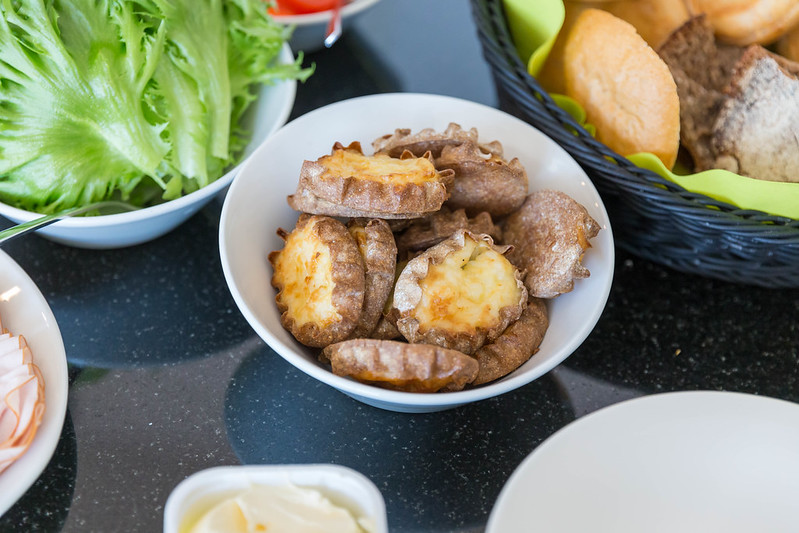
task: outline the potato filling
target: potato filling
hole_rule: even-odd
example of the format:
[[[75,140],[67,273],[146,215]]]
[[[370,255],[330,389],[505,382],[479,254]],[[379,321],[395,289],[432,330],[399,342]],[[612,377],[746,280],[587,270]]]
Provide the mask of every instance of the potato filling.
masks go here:
[[[288,236],[283,250],[276,259],[274,266],[276,281],[284,287],[278,296],[280,303],[287,306],[289,315],[294,319],[298,326],[311,322],[323,327],[342,319],[333,303],[332,297],[335,284],[332,278],[332,262],[329,248],[313,234],[314,224],[308,224],[300,231],[293,232]]]
[[[367,156],[351,150],[336,150],[330,155],[322,158],[318,161],[326,167],[326,171],[322,177],[345,177],[356,176],[360,179],[384,183],[394,183],[398,184],[431,182],[439,180],[439,175],[432,162],[425,158],[415,158],[399,159],[383,154]]]
[[[500,322],[499,310],[504,307],[518,305],[521,294],[515,278],[515,267],[501,254],[493,250],[486,244],[466,237],[463,248],[450,254],[440,264],[430,265],[427,275],[420,283],[422,297],[414,313],[423,330],[435,327],[458,332],[467,332],[482,328],[490,328]]]

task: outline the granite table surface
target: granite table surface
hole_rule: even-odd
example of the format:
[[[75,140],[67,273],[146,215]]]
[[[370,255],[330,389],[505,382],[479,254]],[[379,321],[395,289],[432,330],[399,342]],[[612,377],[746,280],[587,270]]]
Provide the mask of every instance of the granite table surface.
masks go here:
[[[572,355],[542,378],[502,396],[439,413],[406,415],[364,405],[296,370],[261,341],[237,309],[223,277],[217,246],[221,196],[171,233],[149,243],[118,250],[85,250],[63,246],[33,235],[12,242],[3,249],[28,273],[48,300],[62,333],[70,366],[68,409],[63,431],[52,460],[33,486],[0,519],[0,532],[160,532],[169,491],[190,474],[209,467],[234,464],[331,463],[352,467],[372,479],[385,497],[391,533],[481,532],[503,484],[523,459],[556,430],[599,408],[640,396],[679,390],[732,390],[799,402],[799,290],[772,290],[724,282],[671,270],[617,249],[613,283],[607,305],[593,332]],[[385,0],[351,23],[335,46],[305,56],[318,70],[298,91],[292,118],[334,101],[365,94],[397,91],[445,94],[497,106],[496,94],[478,42],[467,1]],[[0,229],[12,225],[0,218]]]

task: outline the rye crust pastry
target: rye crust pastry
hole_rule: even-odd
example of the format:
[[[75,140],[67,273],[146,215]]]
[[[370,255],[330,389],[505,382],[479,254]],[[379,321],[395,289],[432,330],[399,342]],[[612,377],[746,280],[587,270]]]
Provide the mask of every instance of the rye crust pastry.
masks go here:
[[[475,386],[496,380],[514,371],[536,353],[543,339],[549,324],[548,313],[544,300],[536,298],[530,298],[526,307],[518,320],[510,324],[502,334],[492,342],[481,347],[473,354],[479,364],[479,372],[471,384]]]
[[[433,163],[432,156],[418,157],[407,151],[396,159],[384,154],[364,155],[359,142],[353,142],[348,147],[336,142],[330,155],[320,157],[315,161],[305,161],[302,166],[296,196],[304,197],[309,196],[345,209],[362,213],[372,213],[381,218],[412,218],[416,215],[437,211],[448,197],[448,189],[453,179],[453,171],[438,172]]]
[[[451,122],[443,132],[438,132],[432,128],[425,128],[416,133],[406,128],[397,128],[393,134],[387,134],[373,141],[372,145],[375,153],[385,153],[393,157],[399,157],[405,150],[409,151],[419,158],[429,151],[435,159],[440,157],[442,150],[448,146],[455,146],[468,142],[478,144],[478,132],[476,128],[464,129],[458,124]],[[487,143],[479,144],[481,151],[488,154],[492,154],[502,157],[502,146],[497,140]]]
[[[268,258],[273,268],[272,285],[278,291],[275,299],[281,315],[281,324],[301,343],[311,347],[323,347],[347,338],[359,322],[365,294],[365,273],[363,259],[355,240],[343,223],[330,217],[301,215],[295,228],[289,233],[281,228],[277,233],[284,241],[284,248],[270,253]]]
[[[464,209],[451,210],[445,206],[440,211],[422,219],[415,220],[396,237],[397,248],[402,256],[409,251],[420,251],[431,247],[450,237],[458,230],[465,229],[475,234],[488,234],[497,242],[501,241],[501,228],[494,223],[490,214],[486,212],[481,212],[471,218],[467,216]]]
[[[348,223],[347,227],[357,244],[363,259],[365,270],[365,293],[361,314],[357,324],[351,335],[351,338],[368,337],[375,328],[382,317],[384,307],[393,289],[395,277],[397,250],[393,234],[387,223],[380,219],[353,219]]]
[[[486,156],[473,141],[453,146],[448,146],[443,149],[440,157],[436,159],[436,167],[440,169],[451,169],[454,173],[454,182],[450,190],[450,197],[446,205],[452,209],[463,209],[471,216],[484,211],[498,217],[506,215],[518,208],[527,196],[529,183],[526,171],[516,157],[507,163],[501,155],[491,154]]]
[[[409,342],[434,344],[472,354],[482,345],[495,339],[512,322],[518,319],[527,302],[527,291],[520,279],[519,271],[503,256],[508,247],[496,247],[489,235],[475,235],[460,229],[451,237],[410,260],[399,276],[395,285],[392,311],[397,313],[396,327]]]
[[[550,190],[543,190],[530,195],[520,209],[505,219],[502,224],[504,242],[513,247],[506,257],[520,269],[525,271],[524,282],[531,296],[539,298],[551,298],[572,291],[575,279],[587,278],[591,273],[581,262],[584,252],[591,246],[589,240],[598,234],[600,227],[583,206],[564,193]]]
[[[458,351],[427,344],[411,344],[390,340],[356,339],[333,344],[324,349],[324,356],[330,361],[333,372],[337,375],[351,377],[359,381],[395,390],[428,393],[443,391],[457,391],[473,380],[478,372],[478,364],[475,359]]]

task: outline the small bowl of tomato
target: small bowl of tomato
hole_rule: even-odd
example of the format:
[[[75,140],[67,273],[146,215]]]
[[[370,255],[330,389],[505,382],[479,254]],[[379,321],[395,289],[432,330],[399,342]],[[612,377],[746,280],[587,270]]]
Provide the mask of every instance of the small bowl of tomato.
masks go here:
[[[269,10],[275,20],[283,24],[294,27],[293,33],[289,43],[292,50],[297,51],[312,52],[323,48],[328,26],[332,18],[334,9],[339,0],[274,0]],[[341,10],[342,28],[346,29],[347,21],[351,22],[354,17],[378,2],[380,0],[341,0],[342,4]]]

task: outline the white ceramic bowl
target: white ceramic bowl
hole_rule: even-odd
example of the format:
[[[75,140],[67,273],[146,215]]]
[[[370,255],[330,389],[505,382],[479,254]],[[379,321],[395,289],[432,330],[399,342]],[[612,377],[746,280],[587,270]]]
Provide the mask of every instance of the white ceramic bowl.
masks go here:
[[[799,404],[747,394],[713,391],[689,391],[646,396],[616,404],[576,420],[547,439],[522,462],[504,486],[489,517],[486,533],[564,532],[587,531],[599,533],[678,532],[693,533],[795,532],[799,523]]]
[[[307,464],[303,465],[265,465],[216,467],[197,472],[178,484],[167,499],[164,518],[164,533],[178,533],[184,531],[187,524],[193,523],[213,504],[236,492],[254,485],[284,486],[288,484],[318,490],[335,504],[343,506],[360,518],[366,518],[373,526],[373,533],[388,533],[386,511],[383,496],[371,480],[354,470],[343,466],[328,464]]]
[[[110,215],[67,218],[39,230],[39,234],[53,241],[72,246],[83,248],[105,249],[126,247],[149,241],[166,234],[184,222],[229,186],[245,159],[270,135],[286,122],[293,107],[296,93],[296,80],[280,81],[272,86],[263,86],[256,101],[252,105],[245,118],[253,135],[242,156],[242,161],[221,177],[203,188],[177,199],[136,211]],[[16,223],[22,223],[38,218],[43,215],[0,203],[0,215]],[[279,57],[279,62],[286,63],[294,61],[291,49],[286,44]]]
[[[274,20],[286,25],[293,26],[294,30],[289,43],[292,49],[296,51],[312,52],[323,48],[327,29],[332,16],[332,10],[327,10],[313,13],[293,15],[274,15]],[[380,0],[352,0],[341,9],[342,25],[342,31],[346,31],[347,25],[359,14]]]
[[[24,454],[0,474],[0,516],[12,506],[38,478],[49,462],[59,441],[66,412],[68,391],[68,369],[65,349],[60,331],[53,314],[43,295],[21,267],[6,254],[0,250],[0,315],[4,327],[16,335],[23,335],[31,349],[34,361],[41,371],[45,384],[45,410],[42,421],[30,446]]]
[[[277,132],[253,154],[231,186],[225,201],[220,222],[220,252],[225,277],[238,307],[259,336],[278,353],[297,368],[363,402],[389,410],[412,412],[438,411],[495,396],[517,388],[541,376],[569,356],[590,333],[604,308],[611,285],[614,263],[614,245],[607,213],[595,188],[577,163],[553,141],[527,123],[496,109],[469,101],[443,96],[405,93],[373,95],[340,102],[313,111],[296,119]],[[303,159],[312,160],[329,153],[334,142],[360,141],[365,151],[370,149],[372,140],[399,127],[406,127],[416,131],[428,126],[442,132],[451,121],[466,128],[477,127],[481,139],[502,141],[507,158],[518,157],[528,172],[531,190],[550,188],[563,191],[585,206],[602,228],[583,260],[592,276],[576,282],[575,290],[548,303],[550,325],[538,353],[513,373],[493,383],[467,390],[449,393],[423,394],[387,390],[335,375],[318,362],[313,352],[300,344],[282,327],[270,281],[272,273],[267,258],[269,252],[282,248],[282,242],[275,233],[279,226],[289,230],[294,227],[298,214],[287,205],[286,196],[294,193]]]

